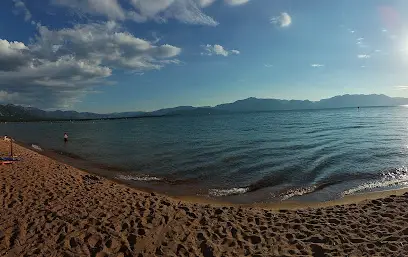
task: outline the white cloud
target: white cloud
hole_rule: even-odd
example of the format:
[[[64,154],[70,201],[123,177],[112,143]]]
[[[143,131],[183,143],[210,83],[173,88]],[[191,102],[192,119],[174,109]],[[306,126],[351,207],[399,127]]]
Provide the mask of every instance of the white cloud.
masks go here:
[[[238,55],[239,53],[240,55],[240,51],[233,49],[235,50],[228,50],[226,49],[222,46],[217,44],[213,45],[208,44],[201,47],[206,51],[200,54],[203,55],[209,55],[207,56],[216,55],[221,55],[226,57],[232,54]]]
[[[171,58],[180,54],[181,50],[180,48],[166,44],[159,46],[154,45],[149,41],[135,37],[131,34],[122,30],[120,26],[114,22],[108,22],[104,23],[97,23],[82,25],[77,25],[73,28],[56,31],[52,31],[45,27],[39,27],[39,35],[37,39],[40,44],[33,46],[32,51],[39,55],[49,58],[55,58],[75,53],[76,58],[86,60],[90,60],[96,63],[103,63],[107,65],[122,68],[139,70],[158,69],[162,67],[157,59]]]
[[[200,7],[206,7],[210,5],[214,2],[216,1],[214,0],[196,0]]]
[[[31,20],[32,16],[30,11],[28,9],[23,1],[19,0],[13,0],[15,9],[15,13],[19,14],[20,13],[24,14],[24,20],[27,21]]]
[[[94,23],[58,30],[51,30],[43,26],[38,26],[38,34],[29,46],[19,42],[10,42],[6,40],[0,40],[0,93],[0,98],[4,99],[9,95],[14,96],[7,98],[17,104],[33,104],[39,107],[65,107],[77,102],[84,95],[93,91],[94,86],[109,83],[105,80],[110,77],[115,70],[131,71],[139,73],[154,69],[160,69],[167,65],[181,63],[176,57],[182,52],[180,48],[168,44],[158,45],[144,39],[138,38],[127,32],[115,22],[107,22],[103,23]]]
[[[225,0],[226,3],[233,6],[237,5],[241,5],[246,3],[250,1],[248,0]]]
[[[278,16],[272,17],[270,21],[271,23],[283,28],[283,27],[287,27],[291,25],[292,21],[292,19],[290,15],[288,13],[284,12]]]
[[[314,63],[316,64],[311,64],[310,66],[315,68],[324,67],[324,64],[318,64]]]
[[[68,7],[80,14],[89,14],[102,16],[115,20],[130,20],[141,23],[151,20],[161,23],[166,22],[170,19],[174,19],[184,23],[193,24],[199,24],[213,26],[218,25],[218,22],[204,13],[203,8],[207,7],[214,3],[216,0],[126,0],[122,1],[114,0],[50,0],[54,5]],[[237,6],[249,2],[249,0],[224,0],[225,3],[231,6]]]
[[[399,86],[395,86],[393,87],[397,90],[408,90],[408,86],[402,85],[397,85]]]
[[[251,0],[224,0],[225,3],[231,6],[236,6],[245,4],[249,2]],[[199,5],[201,7],[206,7],[214,3],[217,0],[195,0]]]
[[[357,58],[362,59],[367,59],[371,57],[370,55],[366,54],[361,54],[357,55]]]
[[[153,0],[155,1],[147,0],[130,0],[131,4],[138,10],[142,16],[150,17],[154,17],[155,16],[167,9],[173,4],[177,1],[173,0]]]
[[[24,43],[18,42],[10,42],[6,40],[1,40],[0,38],[0,70],[7,70],[5,71],[13,70],[17,68],[25,65],[29,57],[26,52],[27,48]]]
[[[263,65],[267,68],[270,68],[274,66],[271,64],[265,64]]]
[[[212,51],[217,55],[219,55],[228,56],[229,52],[224,49],[223,46],[219,45],[215,44],[217,45],[215,45],[212,47]],[[211,47],[210,45],[209,47]]]
[[[56,5],[64,6],[72,8],[81,13],[87,13],[105,16],[111,19],[116,19],[121,20],[125,19],[126,15],[124,9],[120,5],[117,0],[53,0],[50,2]]]
[[[189,0],[174,0],[173,4],[168,7],[167,9],[162,12],[164,14],[158,16],[164,21],[166,21],[169,19],[175,19],[188,24],[199,24],[211,26],[217,26],[218,22],[211,17],[205,14],[195,1]],[[150,4],[152,0],[143,0],[148,4]]]
[[[362,37],[359,38],[355,41],[357,41],[356,44],[361,48],[365,48],[369,47],[364,41],[366,40]]]
[[[51,0],[54,5],[69,7],[79,13],[84,13],[103,16],[115,20],[132,20],[136,22],[145,22],[149,20],[155,21],[161,23],[166,22],[170,19],[174,19],[184,23],[214,26],[219,24],[211,17],[205,14],[202,9],[212,4],[216,0],[128,0],[124,2],[128,8],[126,9],[122,6],[118,0]]]

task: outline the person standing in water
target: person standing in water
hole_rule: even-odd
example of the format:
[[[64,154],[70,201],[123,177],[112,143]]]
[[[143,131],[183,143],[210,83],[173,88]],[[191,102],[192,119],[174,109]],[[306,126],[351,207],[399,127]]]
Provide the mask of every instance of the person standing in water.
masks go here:
[[[64,133],[64,142],[66,143],[68,141],[68,137],[67,133]]]

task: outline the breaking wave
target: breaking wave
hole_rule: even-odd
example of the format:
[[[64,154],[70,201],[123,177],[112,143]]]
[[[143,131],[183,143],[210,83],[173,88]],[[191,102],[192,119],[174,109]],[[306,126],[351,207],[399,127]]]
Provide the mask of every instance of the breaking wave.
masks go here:
[[[133,181],[147,181],[145,182],[152,181],[161,181],[162,179],[157,177],[151,176],[139,176],[123,175],[119,175],[115,178],[122,180]]]
[[[368,190],[378,188],[384,188],[398,185],[403,184],[408,182],[408,168],[406,167],[403,167],[393,170],[382,173],[382,175],[380,179],[364,183],[356,187],[347,190],[342,193],[343,196],[350,195],[366,190]]]
[[[244,187],[246,188],[239,188],[221,189],[210,189],[209,192],[209,196],[215,197],[228,196],[243,194],[247,193],[249,191],[249,187]]]
[[[40,146],[33,144],[32,143],[31,147],[36,150],[39,151],[43,151],[43,150]]]
[[[281,201],[284,201],[296,196],[300,196],[311,193],[316,191],[317,187],[318,186],[312,186],[310,187],[300,188],[288,190],[285,194],[281,195],[283,194],[280,195],[281,199]]]

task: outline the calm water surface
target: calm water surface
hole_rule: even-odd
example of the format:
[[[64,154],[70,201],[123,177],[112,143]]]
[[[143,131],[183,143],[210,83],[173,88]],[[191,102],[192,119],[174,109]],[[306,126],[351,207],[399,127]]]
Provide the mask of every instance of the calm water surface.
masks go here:
[[[120,172],[111,170],[113,176],[119,179],[170,193],[201,195],[236,202],[260,202],[294,200],[322,201],[360,192],[406,186],[408,179],[408,107],[385,107],[381,108],[355,108],[322,110],[288,111],[202,116],[196,117],[172,117],[148,118],[108,121],[44,122],[34,123],[14,123],[0,124],[0,133],[10,135],[25,143],[38,145],[42,148],[76,155],[88,161],[120,168]],[[70,135],[68,144],[63,143],[63,132]]]

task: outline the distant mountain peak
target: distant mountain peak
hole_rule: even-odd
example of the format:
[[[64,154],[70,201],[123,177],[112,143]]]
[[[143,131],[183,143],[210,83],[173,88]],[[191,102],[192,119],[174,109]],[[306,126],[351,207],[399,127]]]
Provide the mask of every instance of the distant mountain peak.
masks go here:
[[[228,112],[251,112],[264,111],[287,110],[314,109],[339,108],[350,107],[385,106],[408,105],[408,98],[396,97],[390,97],[383,94],[372,94],[368,95],[356,94],[346,94],[316,101],[300,100],[262,99],[251,97],[230,103],[221,104],[214,107],[204,107],[182,106],[162,109],[151,112],[128,112],[105,114],[99,114],[86,112],[68,111],[46,111],[31,107],[26,107],[10,104],[0,105],[0,118],[2,121],[43,120],[50,120],[95,119],[130,118],[135,117],[177,115],[201,115],[218,114]]]

